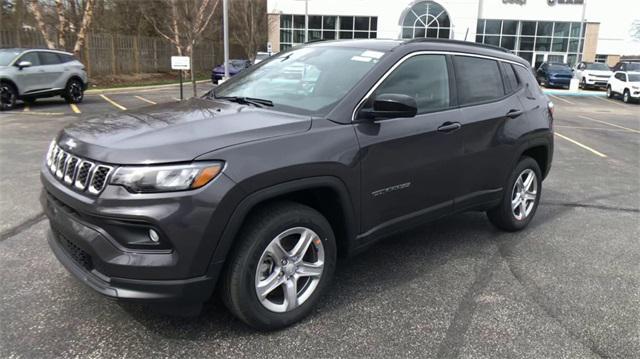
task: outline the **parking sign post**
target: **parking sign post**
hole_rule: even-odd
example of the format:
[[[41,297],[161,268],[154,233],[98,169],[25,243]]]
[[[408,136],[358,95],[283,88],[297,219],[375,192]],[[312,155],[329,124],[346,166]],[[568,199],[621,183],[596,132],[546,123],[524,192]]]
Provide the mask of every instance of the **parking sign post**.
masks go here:
[[[179,71],[180,94],[180,100],[183,100],[183,70],[190,70],[190,58],[187,56],[171,56],[171,68]]]

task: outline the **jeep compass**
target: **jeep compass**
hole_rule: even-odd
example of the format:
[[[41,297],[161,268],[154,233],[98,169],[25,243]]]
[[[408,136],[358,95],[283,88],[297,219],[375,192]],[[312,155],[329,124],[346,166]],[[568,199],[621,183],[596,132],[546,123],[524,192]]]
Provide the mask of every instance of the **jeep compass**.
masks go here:
[[[44,187],[40,200],[50,221],[49,244],[59,260],[75,277],[99,293],[115,299],[198,307],[217,292],[234,315],[255,328],[269,330],[291,325],[309,313],[329,287],[338,257],[350,257],[383,237],[460,211],[483,210],[494,225],[509,232],[524,229],[534,217],[553,155],[552,105],[540,90],[528,62],[496,47],[448,40],[355,40],[312,43],[283,52],[246,70],[200,98],[80,120],[64,128],[51,143],[40,172]]]

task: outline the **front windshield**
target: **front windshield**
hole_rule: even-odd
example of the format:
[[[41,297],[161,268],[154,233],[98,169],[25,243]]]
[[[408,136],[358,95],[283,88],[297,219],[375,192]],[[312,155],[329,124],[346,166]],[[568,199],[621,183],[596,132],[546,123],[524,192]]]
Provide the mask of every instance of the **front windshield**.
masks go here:
[[[631,62],[633,63],[628,63],[626,66],[626,71],[640,71],[640,63]]]
[[[628,74],[629,81],[632,82],[640,82],[640,74]]]
[[[571,71],[571,67],[570,69],[567,65],[550,65],[549,68],[550,71]]]
[[[322,115],[326,113],[353,88],[358,81],[376,64],[384,53],[375,51],[352,48],[319,46],[296,49],[283,53],[263,62],[255,68],[244,73],[222,85],[215,90],[215,97],[240,97],[257,98],[272,101],[275,109],[287,112]]]
[[[20,54],[20,52],[18,51],[4,50],[0,50],[0,66],[8,66],[13,60],[16,56]]]
[[[608,66],[602,63],[592,63],[586,65],[586,69],[591,70],[595,70],[608,71],[610,70]]]

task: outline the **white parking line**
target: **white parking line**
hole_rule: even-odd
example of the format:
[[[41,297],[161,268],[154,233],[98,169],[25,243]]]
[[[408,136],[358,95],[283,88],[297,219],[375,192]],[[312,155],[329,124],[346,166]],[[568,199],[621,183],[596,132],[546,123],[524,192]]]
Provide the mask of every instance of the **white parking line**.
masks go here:
[[[558,125],[554,125],[555,128],[568,128],[572,129],[593,130],[603,131],[614,132],[627,132],[627,130],[610,128],[602,128],[592,127],[572,126]]]
[[[606,98],[602,98],[598,96],[593,96],[600,100],[610,104],[614,104],[618,106],[626,107],[627,106],[622,103]]]
[[[138,97],[137,95],[133,97],[139,98],[138,99],[151,104],[157,104],[156,102],[149,100],[143,97],[139,96]]]
[[[554,134],[572,143],[595,154],[600,157],[605,158],[608,156],[596,150],[577,141],[563,135],[557,132]]]
[[[604,121],[591,118],[586,116],[580,115],[579,117],[584,119],[600,123],[615,127],[619,128],[632,132],[636,133],[640,133],[640,131],[611,123]]]
[[[575,103],[565,99],[558,96],[553,95],[551,94],[547,94],[550,96],[557,99],[573,105],[575,105]]]
[[[127,108],[117,103],[111,99],[106,96],[102,94],[100,96],[105,100],[114,106],[122,110],[127,110]]]

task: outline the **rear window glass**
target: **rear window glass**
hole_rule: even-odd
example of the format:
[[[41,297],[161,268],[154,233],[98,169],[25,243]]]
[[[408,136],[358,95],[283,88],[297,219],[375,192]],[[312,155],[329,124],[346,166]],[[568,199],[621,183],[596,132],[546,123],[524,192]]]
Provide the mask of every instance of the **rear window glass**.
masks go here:
[[[505,93],[501,75],[497,61],[487,59],[463,56],[454,56],[454,66],[456,73],[456,80],[460,105],[465,105],[490,101],[502,97]]]
[[[527,69],[521,66],[513,66],[519,81],[521,83],[525,86],[526,96],[530,98],[537,98],[536,94],[542,94],[542,90],[538,85],[531,69]]]
[[[41,52],[39,53],[41,64],[44,65],[52,65],[61,63],[61,61],[59,57],[58,58],[58,54],[50,52]]]

